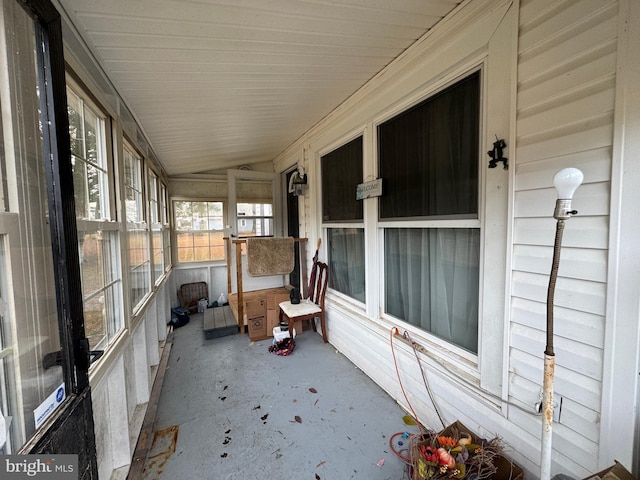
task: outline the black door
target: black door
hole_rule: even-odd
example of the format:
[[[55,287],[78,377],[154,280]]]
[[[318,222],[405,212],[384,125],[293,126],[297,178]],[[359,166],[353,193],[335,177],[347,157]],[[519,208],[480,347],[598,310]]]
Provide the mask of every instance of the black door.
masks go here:
[[[299,206],[298,197],[291,192],[287,192],[287,232],[289,237],[299,238]],[[300,281],[299,244],[299,242],[295,242],[295,256],[294,269],[290,276],[290,284],[300,290],[301,286]],[[294,169],[294,171],[287,173],[285,185],[289,185],[289,181],[292,175],[298,171]]]
[[[4,204],[5,215],[14,217],[20,246],[28,255],[10,251],[8,257],[11,264],[18,256],[23,267],[19,280],[27,293],[16,310],[17,342],[27,335],[38,335],[39,343],[29,353],[29,357],[15,359],[28,362],[33,373],[33,387],[23,380],[20,398],[32,394],[31,415],[23,415],[22,437],[15,441],[12,449],[14,453],[40,453],[79,454],[79,479],[97,479],[97,466],[91,395],[88,376],[89,362],[88,342],[85,338],[77,235],[66,99],[61,18],[49,0],[0,0],[5,26],[16,27],[5,40],[16,44],[7,46],[8,82],[2,89],[12,93],[2,97],[3,107],[11,112],[4,138],[10,137],[11,151],[7,151],[6,163],[15,170],[13,178],[5,171],[5,181],[9,192],[18,192]],[[47,379],[54,377],[58,371],[61,384],[54,383],[53,394],[48,394],[51,384]],[[52,395],[57,401],[51,408],[42,408]],[[39,323],[33,319],[33,311],[45,319]]]

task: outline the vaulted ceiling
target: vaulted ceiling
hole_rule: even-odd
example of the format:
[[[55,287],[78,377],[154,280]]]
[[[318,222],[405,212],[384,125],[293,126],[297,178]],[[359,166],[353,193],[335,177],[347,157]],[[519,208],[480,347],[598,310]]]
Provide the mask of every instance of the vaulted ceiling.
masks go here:
[[[140,123],[161,163],[169,175],[205,172],[271,160],[368,81],[458,5],[458,0],[58,0],[59,6],[77,29],[91,51]]]

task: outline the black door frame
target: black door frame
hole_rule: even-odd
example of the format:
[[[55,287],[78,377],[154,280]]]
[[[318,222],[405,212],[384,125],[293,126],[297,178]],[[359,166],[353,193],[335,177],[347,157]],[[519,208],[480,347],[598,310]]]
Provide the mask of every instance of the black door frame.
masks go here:
[[[64,55],[61,17],[50,0],[16,0],[33,16],[37,48],[37,58],[39,73],[40,110],[41,114],[50,226],[56,284],[56,301],[59,319],[61,357],[66,387],[69,397],[59,408],[52,423],[33,437],[20,453],[75,453],[79,455],[79,479],[97,479],[97,464],[91,395],[89,383],[89,343],[85,336],[79,256],[67,107]]]

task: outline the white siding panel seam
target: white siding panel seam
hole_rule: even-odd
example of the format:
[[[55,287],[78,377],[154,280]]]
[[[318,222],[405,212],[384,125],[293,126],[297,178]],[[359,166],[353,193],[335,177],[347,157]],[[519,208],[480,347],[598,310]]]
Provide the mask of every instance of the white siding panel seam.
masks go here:
[[[518,89],[519,95],[534,86],[549,81],[559,82],[566,79],[568,73],[579,69],[585,65],[590,65],[600,58],[616,53],[616,43],[615,39],[611,39],[604,43],[596,45],[590,48],[585,48],[571,57],[563,59],[561,62],[554,63],[543,69],[531,68],[527,76],[520,76],[518,82]]]
[[[532,42],[527,46],[526,38],[533,35],[539,27],[533,28],[524,27],[520,32],[521,42],[520,56],[523,61],[527,58],[543,54],[548,51],[557,46],[563,46],[567,43],[571,42],[574,38],[581,36],[595,29],[602,28],[606,22],[616,22],[617,5],[614,1],[613,3],[606,4],[599,9],[591,10],[590,15],[585,15],[573,22],[567,23],[562,23],[562,29],[548,28],[544,38],[536,37],[538,41]],[[610,29],[603,29],[603,35],[610,35],[610,38],[615,38],[615,29],[612,33]],[[546,20],[556,20],[555,24],[563,21],[555,15],[552,17],[547,17]],[[584,9],[582,13],[589,11]]]

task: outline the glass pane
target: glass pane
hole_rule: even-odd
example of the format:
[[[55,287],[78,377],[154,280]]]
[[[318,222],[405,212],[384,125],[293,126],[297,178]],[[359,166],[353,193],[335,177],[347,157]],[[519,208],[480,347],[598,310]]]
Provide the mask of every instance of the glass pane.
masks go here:
[[[322,193],[323,221],[327,222],[332,221],[363,220],[363,200],[356,200],[356,188],[363,180],[363,161],[362,136],[354,140],[326,155],[321,158],[322,180]]]
[[[195,260],[194,255],[194,249],[190,247],[188,248],[184,248],[178,247],[178,261],[181,262],[191,262]]]
[[[104,172],[89,164],[87,166],[87,185],[89,197],[89,201],[88,208],[89,206],[88,217],[90,219],[99,220],[103,218],[103,211],[101,186],[105,183],[102,179]]]
[[[132,188],[128,187],[126,189],[126,213],[128,222],[136,223],[142,221],[142,201],[140,193]]]
[[[13,421],[13,417],[18,414],[19,409],[17,404],[14,357],[10,349],[13,345],[9,312],[9,300],[7,286],[5,244],[5,235],[0,235],[0,413],[5,419],[6,439],[4,443],[0,441],[0,454],[6,454],[12,451],[12,443],[18,439],[17,427],[19,422]]]
[[[273,218],[262,218],[258,217],[250,218],[242,218],[238,218],[238,226],[237,230],[240,237],[258,236],[269,236],[273,235]]]
[[[385,311],[399,319],[406,321],[472,352],[477,353],[478,331],[480,229],[462,228],[458,229],[445,228],[441,229],[385,229],[385,259]]]
[[[164,262],[165,268],[172,264],[171,257],[171,243],[170,239],[171,239],[170,231],[167,227],[167,229],[163,229],[164,245],[163,244],[164,252]]]
[[[207,232],[205,233],[198,233],[193,235],[193,243],[195,248],[198,249],[198,247],[207,247],[208,249],[209,243],[209,233]]]
[[[162,230],[152,230],[152,245],[153,253],[154,275],[154,283],[161,277],[164,271],[164,257],[163,240],[164,236]]]
[[[269,203],[237,203],[237,212],[238,216],[272,216],[272,205]]]
[[[0,66],[5,72],[7,81],[0,82],[0,100],[2,104],[4,136],[0,139],[3,143],[2,170],[15,172],[15,177],[10,179],[17,192],[14,204],[9,204],[8,213],[1,214],[14,221],[9,228],[5,222],[0,222],[4,266],[0,271],[2,285],[12,285],[12,297],[8,299],[3,291],[1,306],[3,350],[5,354],[0,366],[2,408],[11,413],[10,440],[4,447],[6,453],[16,452],[66,399],[63,368],[55,361],[61,349],[59,320],[56,297],[56,280],[53,263],[51,231],[48,223],[49,213],[45,170],[44,145],[41,127],[43,120],[40,109],[40,81],[35,52],[40,51],[35,42],[35,31],[33,21],[21,7],[19,1],[2,2],[6,43],[5,60]],[[8,239],[11,243],[11,250],[7,248]],[[9,131],[13,135],[7,143]],[[12,151],[7,151],[8,144],[12,146]],[[61,400],[56,402],[58,392]]]
[[[462,216],[466,218],[476,218],[478,211],[478,183],[480,104],[480,74],[476,72],[465,79],[379,126],[378,132],[380,175],[384,182],[384,194],[379,201],[381,218],[441,216]]]
[[[74,191],[76,211],[76,216],[79,218],[89,218],[89,203],[86,180],[87,176],[85,163],[79,158],[75,156],[72,156],[73,179],[74,183]]]
[[[131,305],[135,308],[138,304],[150,290],[150,263],[149,238],[146,230],[142,229],[129,230],[128,234],[129,248],[129,267],[131,291],[130,290]]]
[[[224,258],[223,202],[174,201],[174,222],[178,233],[176,237],[178,249],[178,258],[179,262],[223,260]],[[189,253],[187,249],[193,250]]]
[[[328,238],[328,259],[330,275],[329,280],[329,287],[347,295],[361,302],[365,303],[365,260],[364,237],[364,228],[355,228],[337,229],[331,228],[327,230]]]
[[[117,267],[117,232],[96,232],[94,233],[86,233],[80,237],[80,243],[79,248],[81,263],[85,323],[86,334],[89,339],[91,348],[96,349],[105,346],[119,329],[121,324],[119,310],[107,301],[107,292],[109,292],[109,302],[117,301],[119,306],[120,295],[111,294],[111,288],[119,292],[120,286],[118,278],[119,271]],[[116,330],[109,327],[117,325]]]
[[[67,89],[68,114],[69,120],[69,126],[72,154],[84,159],[86,158],[84,144],[85,135],[84,131],[83,108],[82,100],[71,90]]]
[[[105,255],[103,251],[102,237],[101,233],[93,233],[91,234],[85,234],[79,238],[79,250],[82,273],[82,280],[83,294],[84,298],[90,297],[103,288],[105,283],[105,271],[104,265]]]
[[[67,94],[69,101],[68,114],[70,125],[70,139],[73,153],[72,160],[76,206],[76,214],[78,218],[88,220],[100,220],[109,218],[108,202],[109,198],[109,187],[106,166],[106,153],[103,139],[104,135],[104,120],[98,116],[86,105],[78,94],[68,87]]]
[[[225,256],[224,239],[224,232],[220,231],[221,232],[213,232],[210,234],[211,250],[210,249],[211,260],[224,260]]]
[[[101,138],[100,125],[101,121],[89,108],[85,108],[85,123],[86,145],[86,159],[96,165],[101,166],[103,165],[103,156],[100,151],[101,145]]]

